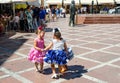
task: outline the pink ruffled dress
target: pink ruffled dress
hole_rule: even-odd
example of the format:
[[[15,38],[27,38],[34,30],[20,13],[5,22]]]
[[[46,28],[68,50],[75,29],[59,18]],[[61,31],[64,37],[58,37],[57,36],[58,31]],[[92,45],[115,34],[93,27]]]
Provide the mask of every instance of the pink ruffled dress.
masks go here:
[[[45,55],[45,52],[38,51],[38,50],[33,47],[33,49],[32,47],[28,55],[28,60],[30,60],[30,61],[35,63],[35,62],[39,63],[43,63],[43,59]],[[37,47],[38,47],[42,49],[44,49],[44,39],[42,39],[36,38],[35,41],[37,41]]]

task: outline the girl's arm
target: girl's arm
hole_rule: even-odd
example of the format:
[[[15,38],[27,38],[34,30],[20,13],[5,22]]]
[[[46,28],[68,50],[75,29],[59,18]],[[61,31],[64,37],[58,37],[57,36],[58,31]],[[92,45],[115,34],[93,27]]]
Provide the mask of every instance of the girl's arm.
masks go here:
[[[37,42],[38,41],[34,40],[34,48],[40,51],[42,51],[44,50],[38,47],[37,46]]]
[[[68,54],[68,51],[66,41],[64,44],[64,48],[67,54]]]
[[[53,45],[52,41],[44,50],[49,50]]]

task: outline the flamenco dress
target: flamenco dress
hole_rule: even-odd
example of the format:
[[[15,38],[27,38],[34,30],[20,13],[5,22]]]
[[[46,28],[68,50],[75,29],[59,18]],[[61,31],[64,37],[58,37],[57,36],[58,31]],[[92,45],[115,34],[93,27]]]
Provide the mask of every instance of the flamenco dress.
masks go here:
[[[33,49],[32,47],[28,55],[28,60],[34,63],[36,62],[39,63],[43,63],[44,60],[43,59],[45,55],[45,52],[42,52],[38,50],[33,47]],[[44,39],[42,39],[36,38],[35,40],[37,43],[37,47],[40,47],[38,48],[44,49]]]

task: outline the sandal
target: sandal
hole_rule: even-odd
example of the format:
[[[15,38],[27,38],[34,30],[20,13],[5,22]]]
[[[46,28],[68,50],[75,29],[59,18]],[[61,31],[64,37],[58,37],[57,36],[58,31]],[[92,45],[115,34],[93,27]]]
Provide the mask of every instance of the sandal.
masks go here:
[[[58,76],[61,77],[63,76],[63,73],[59,73]]]
[[[39,72],[43,74],[44,72],[44,70],[39,70]]]
[[[37,70],[36,68],[36,72],[39,72],[38,68]]]
[[[54,74],[50,77],[53,79],[57,79],[58,78],[57,74]]]

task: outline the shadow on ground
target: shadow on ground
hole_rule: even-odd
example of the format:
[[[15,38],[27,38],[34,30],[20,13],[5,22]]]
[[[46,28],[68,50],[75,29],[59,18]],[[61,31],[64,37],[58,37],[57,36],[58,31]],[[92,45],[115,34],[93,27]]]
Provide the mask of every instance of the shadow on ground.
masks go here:
[[[0,37],[0,66],[10,57],[12,56],[14,52],[22,46],[22,45],[28,40],[22,37],[24,36],[17,36],[13,38],[10,38],[16,35],[16,32],[7,32],[7,33],[1,36]]]
[[[83,73],[87,73],[88,72],[86,68],[85,70],[85,67],[80,65],[70,65],[72,66],[68,66],[68,70],[65,72],[64,76],[61,76],[61,78],[68,80],[72,79],[79,78],[81,77]],[[43,74],[47,75],[52,74],[51,68],[48,68],[44,69],[45,73]],[[57,71],[59,70],[57,69],[56,69]]]
[[[47,27],[45,28],[45,32],[52,32],[53,30],[53,28]]]
[[[66,71],[65,75],[60,78],[63,78],[67,80],[73,79],[76,78],[80,78],[81,77],[83,73],[87,73],[88,72],[86,68],[85,70],[85,67],[80,65],[71,65],[73,66],[68,66],[68,69],[70,70]]]
[[[78,28],[86,26],[88,25],[83,24],[78,24],[76,25],[74,26],[76,27],[80,27]]]

